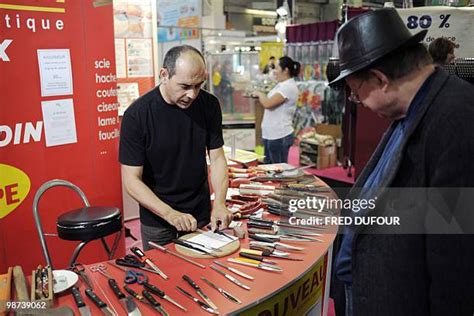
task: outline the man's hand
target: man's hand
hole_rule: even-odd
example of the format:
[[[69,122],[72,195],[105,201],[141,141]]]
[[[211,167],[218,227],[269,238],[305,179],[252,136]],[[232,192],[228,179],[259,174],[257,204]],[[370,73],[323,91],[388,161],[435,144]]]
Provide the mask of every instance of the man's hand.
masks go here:
[[[197,221],[192,215],[173,210],[169,210],[164,218],[167,222],[173,226],[179,231],[195,231],[197,228]]]
[[[216,205],[215,203],[211,216],[211,230],[214,231],[218,228],[221,229],[228,227],[228,226],[232,220],[233,216],[232,212],[229,211],[225,205]],[[220,225],[217,223],[220,222]]]

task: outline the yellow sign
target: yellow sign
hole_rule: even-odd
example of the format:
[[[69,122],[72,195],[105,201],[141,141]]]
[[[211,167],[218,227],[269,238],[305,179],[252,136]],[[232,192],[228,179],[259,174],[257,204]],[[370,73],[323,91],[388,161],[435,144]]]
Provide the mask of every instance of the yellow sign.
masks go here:
[[[296,282],[286,289],[269,298],[261,303],[239,314],[240,316],[244,315],[253,316],[270,316],[293,315],[303,315],[316,304],[321,304],[323,297],[323,289],[325,285],[326,277],[326,254],[304,275]]]
[[[1,177],[0,182],[0,219],[6,216],[18,207],[24,200],[27,196],[30,190],[31,184],[29,177],[21,170],[12,166],[4,164],[0,164],[0,173]]]

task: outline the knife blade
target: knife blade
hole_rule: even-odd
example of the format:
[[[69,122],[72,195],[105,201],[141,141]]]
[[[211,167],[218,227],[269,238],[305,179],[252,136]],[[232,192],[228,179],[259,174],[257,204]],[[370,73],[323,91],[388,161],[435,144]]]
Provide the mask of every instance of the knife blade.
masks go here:
[[[226,265],[218,261],[212,261],[216,264],[238,275],[249,280],[254,280],[254,277],[251,276],[237,269]]]
[[[107,304],[102,301],[95,293],[92,289],[88,288],[85,291],[86,295],[93,301],[95,305],[101,309],[102,313],[107,316],[115,316],[115,315],[112,311],[107,305]]]
[[[210,286],[215,289],[220,293],[226,298],[229,300],[238,304],[241,304],[242,302],[234,296],[222,288],[219,287],[204,277],[202,277],[200,278]]]
[[[91,316],[90,308],[85,304],[78,288],[74,286],[71,289],[73,297],[77,307],[78,307],[81,316]]]
[[[210,265],[211,269],[212,269],[220,274],[233,283],[246,290],[250,290],[251,288],[248,286],[242,283],[238,280],[232,276],[226,273],[215,266],[214,265]]]
[[[129,316],[136,316],[141,315],[141,313],[136,305],[133,301],[134,300],[129,300],[125,295],[120,289],[115,279],[110,279],[109,278],[108,283],[114,293],[118,299]]]
[[[148,291],[164,299],[173,304],[184,311],[187,311],[187,309],[178,303],[164,292],[157,287],[147,282],[142,285],[148,290]]]
[[[137,247],[132,247],[130,250],[142,261],[146,262],[149,266],[159,274],[163,279],[167,280],[168,278],[168,276],[161,271],[153,262],[151,259],[149,259],[141,249]]]
[[[181,293],[189,298],[198,304],[201,308],[207,312],[212,314],[219,315],[219,312],[215,310],[207,304],[203,302],[196,298],[186,291],[180,287],[178,286],[176,286],[177,290]]]
[[[274,272],[283,272],[283,269],[275,265],[271,265],[263,263],[259,261],[240,257],[236,258],[232,258],[226,259],[230,262],[243,265],[254,267],[262,270]]]
[[[194,288],[197,294],[202,298],[203,298],[206,303],[214,309],[217,310],[218,308],[212,301],[201,289],[189,276],[185,275],[182,276],[182,277],[190,286]]]
[[[219,257],[215,254],[206,250],[196,247],[182,240],[176,239],[172,241],[178,245],[194,250],[194,251],[202,253],[216,258]]]

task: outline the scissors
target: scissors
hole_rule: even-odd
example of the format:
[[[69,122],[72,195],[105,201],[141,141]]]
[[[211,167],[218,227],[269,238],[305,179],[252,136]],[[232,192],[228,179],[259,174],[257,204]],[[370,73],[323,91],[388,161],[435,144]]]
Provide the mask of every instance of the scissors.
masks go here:
[[[106,267],[104,264],[99,264],[97,265],[91,266],[90,269],[93,272],[98,272],[105,276],[105,277],[109,279],[113,279],[113,277],[109,274],[106,271],[107,268]]]
[[[79,263],[75,263],[73,267],[72,266],[72,271],[79,275],[88,288],[93,288],[92,284],[85,270],[85,268],[83,264]]]
[[[131,270],[127,270],[124,282],[127,284],[132,284],[136,283],[140,284],[140,285],[145,283],[148,281],[148,277],[143,273],[137,271]]]
[[[133,255],[127,255],[122,259],[117,259],[115,260],[116,264],[123,266],[131,267],[136,268],[141,268],[145,267],[145,264],[143,263],[137,258]]]

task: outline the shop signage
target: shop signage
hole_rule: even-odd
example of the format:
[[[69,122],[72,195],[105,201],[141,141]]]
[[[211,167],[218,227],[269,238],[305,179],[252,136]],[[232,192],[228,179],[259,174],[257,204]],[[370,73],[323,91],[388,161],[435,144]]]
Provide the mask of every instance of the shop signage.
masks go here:
[[[0,163],[0,174],[2,175],[2,179],[0,185],[0,219],[6,216],[12,212],[24,201],[30,190],[31,184],[30,180],[27,174],[21,170],[15,167],[8,165]]]
[[[303,275],[294,283],[287,288],[281,291],[254,307],[239,313],[239,315],[266,316],[299,315],[306,315],[307,313],[311,315],[322,315],[323,307],[323,298],[325,290],[328,254],[326,254],[308,271]]]
[[[158,28],[158,42],[164,42],[184,40],[194,39],[198,39],[200,34],[197,28],[200,28],[201,5],[201,1],[195,0],[158,0],[157,4]]]
[[[442,6],[434,7],[420,7],[409,9],[398,9],[398,12],[412,33],[416,33],[422,30],[429,30],[424,41],[428,45],[434,40],[439,37],[446,37],[455,43],[456,47],[455,52],[456,57],[474,57],[474,43],[472,40],[472,31],[474,28],[474,8],[457,8]]]

